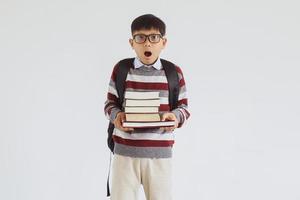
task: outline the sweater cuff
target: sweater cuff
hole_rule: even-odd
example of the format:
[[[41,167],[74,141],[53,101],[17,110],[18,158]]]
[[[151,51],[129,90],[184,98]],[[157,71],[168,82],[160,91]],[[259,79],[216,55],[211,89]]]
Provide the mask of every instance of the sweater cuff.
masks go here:
[[[182,113],[178,108],[173,110],[172,109],[172,113],[174,113],[178,121],[178,127],[181,127],[184,121],[184,116],[183,118]]]

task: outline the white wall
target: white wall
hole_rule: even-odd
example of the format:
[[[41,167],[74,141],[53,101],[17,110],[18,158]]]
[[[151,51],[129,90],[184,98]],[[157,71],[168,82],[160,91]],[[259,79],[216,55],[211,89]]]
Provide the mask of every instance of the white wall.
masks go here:
[[[174,158],[174,199],[225,200],[265,200],[300,199],[300,162],[299,158],[300,148],[300,92],[299,68],[300,64],[300,27],[299,2],[290,0],[282,1],[255,0],[251,1],[162,1],[99,1],[94,0],[78,1],[63,0],[45,1],[30,0],[24,1],[0,0],[0,120],[0,200],[88,200],[105,199],[109,152],[106,146],[106,131],[107,121],[103,113],[103,105],[106,97],[107,87],[113,65],[120,59],[135,56],[128,43],[131,21],[141,14],[152,13],[162,18],[167,25],[168,46],[161,56],[180,65],[184,73],[188,88],[191,117],[186,126],[177,131]]]

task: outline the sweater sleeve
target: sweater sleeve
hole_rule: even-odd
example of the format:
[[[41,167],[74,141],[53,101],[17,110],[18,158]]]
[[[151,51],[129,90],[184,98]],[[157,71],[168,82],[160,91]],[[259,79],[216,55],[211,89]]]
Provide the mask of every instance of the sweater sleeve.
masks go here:
[[[115,65],[113,69],[109,83],[107,95],[107,98],[104,104],[104,112],[107,118],[108,119],[113,123],[117,115],[117,113],[121,111],[121,108],[119,107],[118,98],[119,98],[116,87],[116,81],[115,83],[116,77],[116,72],[118,68],[118,65]]]
[[[183,74],[181,69],[179,68],[181,67],[176,66],[176,68],[179,78],[179,94],[178,99],[177,108],[171,111],[175,114],[175,115],[179,123],[178,128],[180,128],[190,116],[190,114],[188,110],[188,104],[187,91],[185,82]]]

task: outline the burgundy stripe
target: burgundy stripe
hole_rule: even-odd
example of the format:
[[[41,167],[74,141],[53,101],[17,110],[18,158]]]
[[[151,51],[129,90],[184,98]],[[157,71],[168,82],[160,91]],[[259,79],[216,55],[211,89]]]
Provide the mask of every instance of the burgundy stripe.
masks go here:
[[[186,116],[184,112],[183,113],[183,109],[179,109],[179,111],[183,117],[182,119],[182,123],[186,122],[185,121]]]
[[[117,103],[113,102],[109,102],[105,105],[105,109],[107,109],[109,107],[114,107],[118,106]]]
[[[107,111],[108,115],[110,116],[111,115],[111,111],[113,107],[110,107]]]
[[[187,120],[190,116],[190,113],[185,109],[183,109],[186,114],[186,118]]]
[[[114,142],[119,143],[125,145],[131,146],[146,147],[168,147],[173,145],[174,144],[174,140],[134,140],[126,139],[113,135],[113,138]]]
[[[180,79],[179,83],[179,87],[183,87],[185,85],[185,81],[182,77],[182,79]]]
[[[181,68],[178,66],[176,66],[176,70],[178,74],[179,73],[182,77],[179,81],[179,86],[181,87],[185,85],[185,82],[183,74]]]
[[[118,68],[120,67],[118,66],[120,65],[116,64],[113,69],[113,71],[111,75],[111,79],[115,82]]]
[[[160,104],[159,111],[170,111],[170,106],[167,104]]]
[[[116,101],[117,103],[118,99],[115,95],[108,92],[107,95],[107,99],[112,101]]]
[[[166,83],[147,83],[131,81],[126,81],[126,88],[140,89],[144,89],[159,90],[168,90],[168,84]]]
[[[111,107],[115,107],[116,104],[114,102],[110,102],[106,104],[104,108],[104,110],[106,110]]]
[[[176,66],[176,70],[178,74],[179,72],[182,76],[183,74],[181,68],[178,66]]]
[[[178,127],[176,128],[181,128],[183,124],[184,123],[178,123]]]
[[[187,105],[187,99],[185,98],[186,99],[179,100],[177,105],[179,106],[183,104]]]

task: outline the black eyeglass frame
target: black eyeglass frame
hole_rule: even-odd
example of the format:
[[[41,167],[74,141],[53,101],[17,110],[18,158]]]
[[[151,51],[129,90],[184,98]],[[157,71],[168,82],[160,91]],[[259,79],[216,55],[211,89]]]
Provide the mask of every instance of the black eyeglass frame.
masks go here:
[[[133,39],[136,43],[141,44],[145,43],[148,38],[148,41],[151,43],[159,43],[162,38],[163,40],[163,36],[160,34],[148,34],[150,35],[142,34],[135,34],[137,35],[133,35]],[[145,38],[146,39],[142,42],[137,42],[135,38],[138,36],[144,36]],[[159,36],[159,40],[156,42],[152,42],[150,39],[151,36]]]

